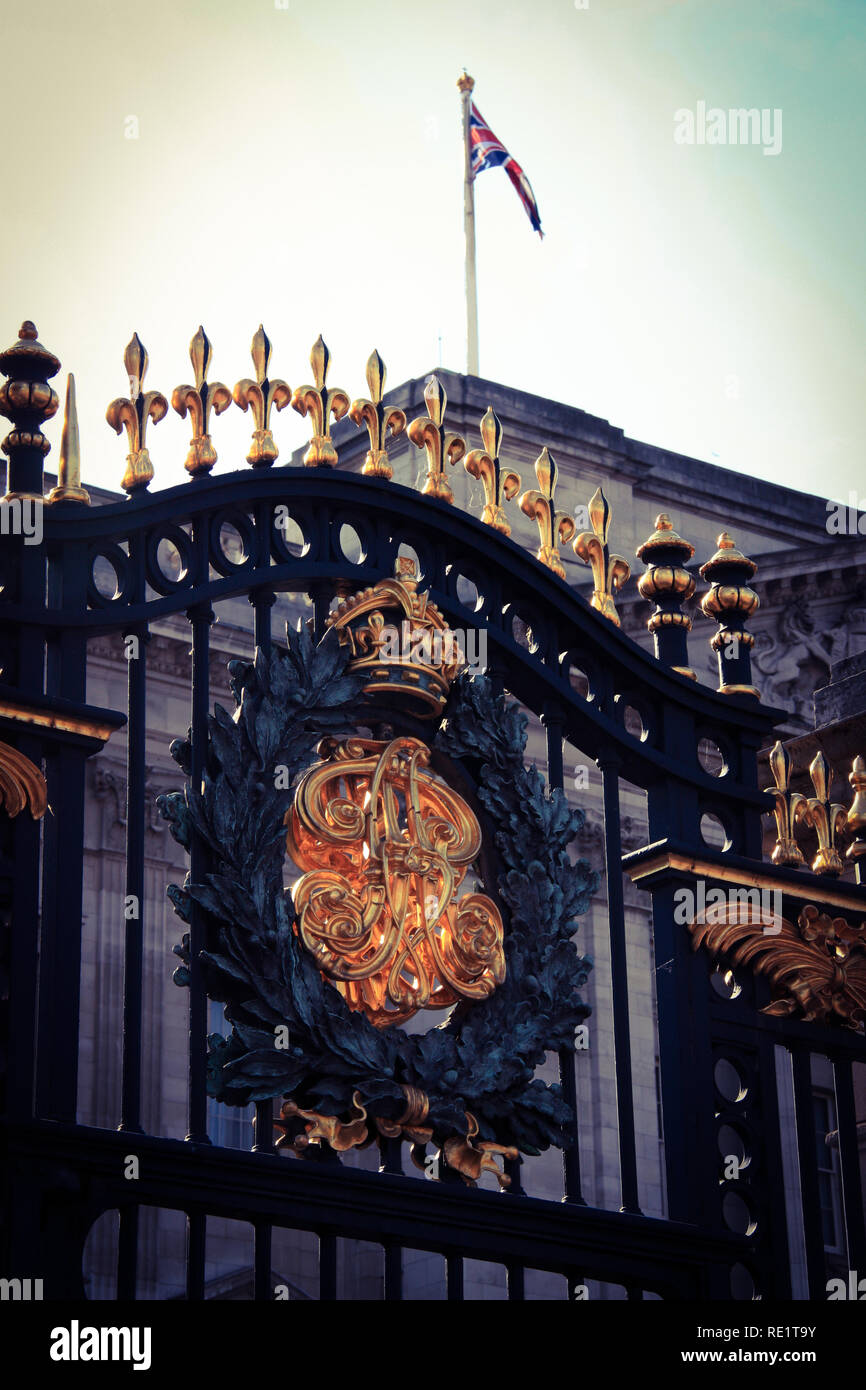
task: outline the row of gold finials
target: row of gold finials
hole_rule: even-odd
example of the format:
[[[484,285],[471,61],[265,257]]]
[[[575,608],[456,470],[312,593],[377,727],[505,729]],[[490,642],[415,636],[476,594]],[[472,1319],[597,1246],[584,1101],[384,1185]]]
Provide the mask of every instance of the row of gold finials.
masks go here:
[[[769,763],[775,786],[765,791],[773,799],[776,828],[776,841],[772,855],[773,863],[793,867],[805,867],[806,861],[794,832],[799,825],[813,829],[817,838],[817,852],[810,866],[814,873],[836,878],[846,869],[837,841],[846,834],[852,837],[845,857],[857,867],[858,877],[862,871],[861,864],[866,858],[866,759],[856,756],[848,780],[854,792],[851,807],[831,801],[829,793],[834,774],[823,752],[819,749],[808,768],[815,794],[811,797],[791,789],[793,766],[790,751],[778,740],[769,754]]]
[[[210,434],[210,414],[220,415],[233,402],[252,415],[254,427],[247,461],[253,468],[271,466],[279,455],[271,428],[271,413],[289,405],[312,422],[311,438],[302,462],[307,466],[334,466],[339,459],[330,434],[331,422],[347,416],[368,431],[370,445],[361,473],[388,480],[393,474],[386,441],[403,433],[427,454],[427,475],[421,492],[451,504],[455,500],[444,469],[462,459],[467,472],[482,483],[485,496],[481,521],[508,537],[511,530],[504,508],[520,491],[520,475],[500,464],[502,425],[490,407],[479,424],[483,447],[467,452],[465,439],[444,429],[447,396],[437,376],[431,376],[424,393],[427,415],[408,423],[404,410],[383,403],[387,368],[375,349],[365,365],[369,396],[351,401],[345,390],[327,386],[330,352],[320,335],[309,354],[314,382],[291,389],[283,379],[268,377],[272,345],[261,324],[250,345],[256,379],[242,378],[231,391],[224,383],[207,381],[213,349],[201,326],[189,344],[195,383],[177,386],[170,402],[181,417],[189,415],[194,429],[185,467],[193,478],[207,475],[218,459]],[[572,515],[555,509],[557,466],[546,446],[534,464],[538,488],[523,491],[517,504],[539,527],[538,561],[565,579],[559,546],[572,541],[575,554],[592,569],[594,585],[591,605],[619,626],[614,597],[631,574],[627,560],[609,552],[610,507],[600,487],[587,507],[591,530],[579,534]],[[145,441],[148,422],[158,423],[168,412],[168,402],[161,392],[143,389],[149,357],[136,333],[123,353],[131,394],[111,401],[105,417],[117,434],[126,428],[129,448],[122,488],[131,495],[147,488],[155,473]],[[694,593],[695,580],[682,566],[694,553],[694,547],[675,533],[667,516],[660,515],[653,535],[636,552],[650,567],[637,583],[642,597],[658,602],[668,597],[678,605]],[[759,597],[744,584],[756,568],[723,532],[717,552],[700,571],[714,582],[701,604],[706,616],[719,619],[718,584],[738,568],[740,619],[757,609]],[[58,482],[50,500],[89,502],[87,491],[81,486],[74,381],[70,374]],[[671,623],[691,627],[689,618],[670,611],[655,613],[648,623],[652,632]],[[662,565],[653,564],[658,552],[664,552]]]

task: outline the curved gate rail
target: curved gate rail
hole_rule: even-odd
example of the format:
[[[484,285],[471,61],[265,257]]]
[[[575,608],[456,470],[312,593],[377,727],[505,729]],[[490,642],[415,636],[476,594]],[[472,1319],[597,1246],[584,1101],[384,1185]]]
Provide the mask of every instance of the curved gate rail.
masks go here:
[[[320,1237],[320,1296],[336,1297],[336,1237],[375,1239],[385,1248],[385,1297],[401,1297],[401,1245],[446,1255],[449,1297],[461,1298],[463,1257],[500,1261],[509,1269],[509,1297],[522,1298],[524,1267],[625,1284],[630,1297],[731,1297],[731,1269],[745,1269],[761,1297],[791,1296],[775,1052],[782,1043],[793,1059],[803,1214],[812,1297],[822,1297],[825,1277],[811,1114],[810,1053],[824,1053],[834,1062],[850,1268],[866,1268],[851,1067],[864,1059],[863,1034],[826,1023],[765,1014],[771,985],[756,975],[736,1001],[722,1001],[709,986],[712,963],[676,918],[677,890],[685,884],[773,884],[792,922],[807,904],[829,905],[854,926],[866,909],[865,888],[760,861],[765,795],[757,788],[757,753],[770,742],[775,715],[746,694],[712,692],[671,668],[685,665],[685,631],[673,640],[663,628],[654,658],[510,538],[441,500],[385,480],[317,467],[277,467],[206,477],[152,495],[138,486],[126,502],[93,508],[62,499],[44,509],[44,545],[6,537],[0,600],[0,736],[45,773],[50,811],[41,826],[27,814],[2,819],[2,898],[11,986],[5,1021],[7,1064],[4,1128],[10,1175],[6,1233],[6,1267],[20,1277],[45,1275],[49,1297],[82,1294],[81,1255],[88,1229],[103,1210],[121,1210],[118,1296],[134,1297],[138,1206],[184,1210],[189,1220],[188,1297],[203,1297],[206,1216],[250,1219],[256,1231],[256,1297],[269,1298],[271,1227],[314,1230]],[[126,891],[144,902],[144,803],[148,633],[155,620],[183,613],[192,637],[191,721],[192,779],[200,778],[206,752],[212,604],[240,594],[254,606],[256,644],[268,651],[275,593],[308,593],[320,634],[334,596],[390,576],[401,545],[417,552],[422,585],[452,624],[485,631],[489,669],[546,727],[549,784],[562,787],[565,740],[595,758],[602,773],[622,1211],[591,1210],[583,1199],[577,1141],[565,1152],[563,1204],[527,1198],[516,1181],[507,1196],[406,1179],[393,1152],[379,1175],[328,1164],[289,1164],[271,1152],[270,1106],[259,1108],[259,1141],[250,1155],[211,1147],[207,1138],[205,1076],[206,999],[194,966],[201,930],[192,917],[189,1142],[141,1134],[142,959],[147,917],[126,923],[121,1134],[76,1124],[85,762],[126,721],[128,728]],[[669,1220],[645,1217],[638,1204],[622,867],[652,895]],[[10,495],[42,497],[41,421],[48,415],[50,361],[11,348],[0,365],[28,391],[6,389],[0,405],[16,427],[7,440]],[[126,715],[86,704],[86,639],[107,631],[139,638],[139,658],[129,662]],[[720,1128],[727,1124],[745,1136],[750,1161],[735,1185],[751,1216],[746,1234],[733,1234],[725,1221]],[[619,779],[646,790],[649,843],[622,858]],[[748,687],[748,641],[719,657],[723,684]],[[121,1169],[131,1132],[143,1163],[133,1202]],[[726,850],[709,850],[699,827],[709,811],[725,826]],[[697,753],[704,738],[715,741],[724,759],[723,776],[706,773]],[[560,1057],[564,1096],[576,1110],[574,1056],[568,1049]],[[344,524],[360,536],[362,555],[352,563],[339,545]],[[100,589],[94,567],[108,562],[117,578],[113,598]],[[721,1061],[741,1079],[733,1095],[719,1082]],[[241,538],[243,555],[222,546],[227,523]],[[191,874],[201,873],[203,846],[192,843]],[[475,584],[477,602],[461,602],[461,579]],[[626,727],[629,708],[640,713],[641,735]],[[162,560],[166,541],[175,549],[175,571]],[[287,516],[304,539],[288,543]],[[714,952],[725,962],[734,947],[726,940]]]

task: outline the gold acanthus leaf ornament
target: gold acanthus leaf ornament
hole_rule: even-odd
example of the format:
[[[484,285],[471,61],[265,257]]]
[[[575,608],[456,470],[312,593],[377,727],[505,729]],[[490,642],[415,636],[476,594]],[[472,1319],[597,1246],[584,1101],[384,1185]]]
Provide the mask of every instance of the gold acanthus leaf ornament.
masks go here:
[[[288,854],[303,873],[291,889],[301,940],[325,976],[337,986],[351,1008],[361,1010],[380,1028],[408,1019],[420,1009],[442,1009],[462,999],[485,999],[505,977],[502,919],[494,902],[480,892],[459,893],[466,873],[481,850],[481,831],[474,813],[456,793],[428,770],[430,750],[418,739],[403,737],[388,742],[357,738],[338,743],[326,738],[319,747],[324,759],[302,775],[288,819]]]
[[[721,904],[706,912],[706,920],[693,922],[689,927],[695,950],[704,945],[715,957],[723,955],[735,965],[742,964],[767,977],[777,997],[761,1011],[769,1015],[786,1016],[797,1013],[807,1021],[836,1019],[855,1029],[866,1016],[866,921],[855,927],[841,917],[832,918],[812,903],[803,908],[796,923],[775,916],[772,931],[767,929],[763,910],[749,902]]]
[[[27,806],[33,819],[42,819],[47,809],[47,786],[43,773],[29,758],[8,744],[0,742],[0,804],[10,818],[14,818]]]

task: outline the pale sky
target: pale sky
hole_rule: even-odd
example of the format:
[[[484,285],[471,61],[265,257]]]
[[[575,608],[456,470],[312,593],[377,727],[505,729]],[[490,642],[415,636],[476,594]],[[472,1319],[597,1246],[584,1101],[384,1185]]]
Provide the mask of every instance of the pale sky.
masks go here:
[[[321,331],[333,355],[332,384],[366,395],[363,366],[374,345],[388,364],[390,386],[438,365],[465,370],[461,127],[456,79],[464,65],[476,79],[475,101],[533,184],[546,236],[536,237],[503,169],[488,170],[476,180],[481,375],[603,415],[633,437],[821,495],[866,494],[864,459],[864,191],[866,0],[629,0],[397,3],[393,0],[97,0],[0,1],[3,45],[3,347],[28,316],[77,381],[85,480],[118,487],[127,446],[105,424],[105,407],[128,389],[121,354],[134,329],[151,354],[148,386],[165,392],[192,378],[186,349],[200,321],[215,347],[211,376],[229,385],[251,373],[248,342],[261,319],[275,345],[271,371],[295,386],[309,380],[308,349]],[[782,110],[782,152],[765,156],[760,145],[677,145],[674,113],[699,104]],[[182,480],[189,426],[172,412],[148,437],[158,488]],[[251,422],[234,407],[212,425],[221,471],[242,465]],[[274,425],[283,460],[307,436],[306,423],[286,409]],[[56,467],[60,417],[48,425]]]

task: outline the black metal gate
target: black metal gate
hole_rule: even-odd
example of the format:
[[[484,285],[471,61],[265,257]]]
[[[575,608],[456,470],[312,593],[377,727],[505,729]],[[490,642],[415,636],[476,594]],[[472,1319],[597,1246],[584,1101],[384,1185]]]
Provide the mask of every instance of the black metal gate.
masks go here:
[[[148,491],[142,423],[153,403],[140,384],[130,397],[133,473],[128,501],[91,508],[75,498],[74,448],[67,442],[60,494],[44,507],[44,543],[9,533],[2,541],[0,731],[7,812],[14,812],[12,784],[37,800],[43,772],[49,813],[0,814],[0,905],[7,990],[3,1008],[6,1173],[5,1269],[17,1278],[44,1277],[47,1298],[82,1297],[82,1253],[88,1230],[104,1211],[119,1210],[118,1297],[135,1297],[139,1207],[183,1211],[188,1223],[187,1296],[203,1298],[206,1225],[210,1216],[239,1218],[255,1226],[255,1298],[271,1299],[271,1232],[276,1226],[316,1233],[319,1241],[319,1297],[337,1297],[337,1237],[374,1241],[383,1248],[385,1298],[402,1297],[402,1248],[436,1252],[446,1258],[448,1298],[463,1298],[463,1262],[467,1257],[506,1265],[509,1298],[523,1299],[527,1268],[565,1275],[572,1296],[590,1279],[623,1284],[630,1298],[792,1297],[776,1049],[785,1048],[793,1072],[800,1197],[811,1298],[827,1296],[811,1098],[810,1057],[821,1054],[833,1063],[848,1268],[866,1271],[866,1245],[851,1067],[866,1060],[863,1033],[832,1009],[763,1011],[778,996],[779,974],[741,972],[736,998],[712,986],[737,957],[739,915],[700,951],[677,911],[679,889],[703,884],[778,890],[786,924],[795,923],[810,905],[846,924],[858,959],[866,888],[801,868],[762,862],[762,824],[768,801],[758,786],[757,753],[772,742],[774,715],[749,694],[748,561],[721,549],[706,577],[741,596],[719,606],[721,694],[689,680],[681,587],[664,579],[684,564],[685,544],[661,532],[646,559],[655,572],[657,655],[652,657],[623,633],[603,607],[613,597],[605,515],[597,530],[601,601],[593,608],[554,572],[493,526],[382,477],[320,466],[251,468],[210,478],[206,459],[190,482],[156,493]],[[208,756],[210,641],[215,604],[242,594],[253,605],[258,649],[270,653],[273,596],[284,591],[311,596],[316,637],[322,637],[334,596],[371,586],[392,574],[402,545],[417,555],[420,584],[452,625],[485,632],[490,678],[545,724],[548,786],[562,787],[565,741],[594,757],[603,779],[604,851],[609,906],[621,1211],[593,1210],[582,1197],[573,1048],[560,1049],[562,1097],[571,1110],[560,1203],[523,1194],[518,1161],[508,1163],[512,1186],[500,1195],[454,1181],[420,1182],[403,1174],[399,1146],[384,1144],[378,1174],[330,1162],[291,1162],[273,1151],[271,1102],[259,1102],[257,1141],[251,1153],[219,1148],[207,1135],[207,1002],[199,960],[205,929],[199,912],[189,918],[189,1122],[186,1142],[141,1132],[142,960],[149,919],[143,874],[149,627],[170,615],[185,615],[191,638],[189,776],[200,784]],[[143,909],[125,924],[122,1096],[116,1131],[77,1124],[85,762],[127,723],[126,891]],[[668,1218],[649,1218],[639,1210],[622,871],[652,896]],[[7,508],[43,494],[43,422],[57,405],[47,381],[59,366],[26,329],[4,357],[0,407],[12,420]],[[137,639],[124,713],[87,704],[87,641],[101,632]],[[622,854],[620,781],[645,790],[649,830],[647,846]],[[745,1152],[736,1177],[725,1176],[723,1130],[739,1135]],[[726,848],[710,849],[699,829],[706,812],[722,821]],[[703,738],[721,749],[723,776],[706,771],[697,752]],[[350,563],[339,544],[346,523],[361,537],[361,556]],[[195,388],[205,409],[194,430],[208,440],[206,364]],[[96,586],[93,566],[108,563],[117,577],[113,595]],[[205,872],[208,848],[193,835],[189,874]],[[133,1185],[123,1175],[132,1135],[141,1172]],[[557,519],[549,486],[548,544],[557,550]],[[304,543],[289,546],[280,519],[289,515]],[[172,574],[160,562],[166,540],[181,560]],[[242,538],[234,554],[220,543],[227,524]],[[460,601],[465,578],[478,590],[477,606]],[[739,1227],[729,1218],[732,1193],[747,1215]],[[327,404],[313,434],[328,438]],[[625,715],[639,711],[639,732]]]

